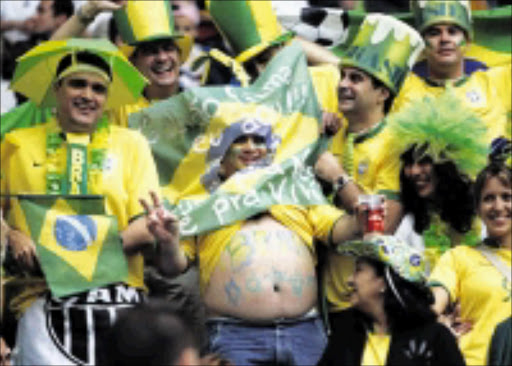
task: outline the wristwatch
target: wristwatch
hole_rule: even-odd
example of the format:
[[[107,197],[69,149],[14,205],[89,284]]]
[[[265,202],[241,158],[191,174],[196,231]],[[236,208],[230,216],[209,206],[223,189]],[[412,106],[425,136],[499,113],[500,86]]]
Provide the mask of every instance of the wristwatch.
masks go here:
[[[333,188],[334,194],[336,194],[345,187],[347,183],[353,180],[350,176],[346,174],[341,174],[333,183]]]

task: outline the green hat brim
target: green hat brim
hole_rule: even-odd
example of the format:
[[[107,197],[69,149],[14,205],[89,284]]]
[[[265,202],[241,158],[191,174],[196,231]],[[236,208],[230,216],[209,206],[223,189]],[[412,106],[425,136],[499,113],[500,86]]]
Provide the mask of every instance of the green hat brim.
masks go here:
[[[391,92],[395,97],[397,93],[396,87],[388,79],[384,78],[378,73],[374,70],[367,67],[361,66],[361,64],[350,58],[346,57],[342,57],[339,63],[340,68],[347,67],[352,67],[361,70],[375,78],[384,84]]]
[[[235,59],[237,62],[244,63],[255,57],[267,49],[267,48],[285,43],[292,39],[296,35],[292,30],[281,35],[273,40],[269,42],[263,42],[259,44],[253,46],[244,51],[238,55]]]
[[[172,35],[164,34],[158,35],[159,34],[152,36],[138,42],[120,47],[121,52],[129,59],[133,54],[138,45],[144,43],[167,39],[173,39],[176,44],[180,50],[181,60],[182,63],[186,62],[190,54],[193,44],[193,40],[191,36],[184,34],[180,34]]]
[[[471,39],[473,38],[473,31],[470,27],[469,30],[467,24],[463,24],[462,22],[458,21],[452,17],[446,16],[444,17],[436,17],[436,18],[429,21],[422,25],[422,26],[419,30],[419,32],[423,35],[424,33],[428,28],[438,24],[447,23],[456,25],[465,31],[470,40]]]

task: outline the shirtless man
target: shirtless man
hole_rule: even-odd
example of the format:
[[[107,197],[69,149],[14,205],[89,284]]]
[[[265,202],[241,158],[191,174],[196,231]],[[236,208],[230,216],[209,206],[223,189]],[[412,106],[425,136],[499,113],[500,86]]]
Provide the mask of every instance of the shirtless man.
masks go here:
[[[313,238],[318,238],[326,242],[338,242],[342,240],[341,233],[347,234],[347,223],[357,232],[356,220],[338,220],[342,213],[335,208],[327,205],[307,207],[278,205],[270,207],[267,211],[245,221],[224,227],[191,240],[179,242],[179,226],[176,218],[165,210],[155,195],[152,206],[147,202],[142,202],[148,213],[148,227],[159,243],[166,244],[172,243],[175,250],[173,263],[168,263],[169,275],[173,275],[185,269],[197,255],[199,262],[202,295],[209,315],[207,323],[210,341],[210,351],[217,353],[234,363],[244,365],[268,363],[296,365],[316,364],[326,344],[326,336],[316,308],[317,298],[317,284]],[[263,136],[257,134],[241,135],[235,138],[221,161],[219,176],[224,180],[246,167],[255,166],[268,156],[268,149]]]

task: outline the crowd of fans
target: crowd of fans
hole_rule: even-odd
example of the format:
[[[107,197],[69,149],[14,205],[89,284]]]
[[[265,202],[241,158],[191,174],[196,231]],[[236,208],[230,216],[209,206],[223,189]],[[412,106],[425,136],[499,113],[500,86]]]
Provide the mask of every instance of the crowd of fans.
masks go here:
[[[475,39],[471,12],[511,5],[506,1],[312,1],[194,1],[34,0],[1,2],[1,228],[2,287],[0,365],[242,365],[271,364],[294,365],[507,365],[512,363],[512,286],[511,281],[512,225],[511,60],[494,65],[465,58]],[[129,127],[130,117],[189,90],[210,90],[208,86],[250,87],[292,42],[301,46],[308,62],[307,68],[321,112],[318,137],[329,141],[310,168],[326,197],[326,204],[307,206],[274,203],[256,214],[193,237],[180,237],[181,220],[170,211],[149,140],[139,131]],[[95,241],[100,232],[87,232],[91,220],[115,218],[117,246],[128,270],[124,281],[94,279],[98,285],[56,296],[41,243],[54,235],[64,250],[77,251],[77,234]],[[211,192],[246,172],[270,167],[278,140],[271,121],[256,121],[253,115],[235,119],[218,137],[213,185],[202,184]],[[351,11],[367,13],[351,40],[328,49],[282,28],[275,13],[297,7],[343,10],[349,26]],[[21,199],[28,195],[46,198],[103,197],[101,210],[81,217],[58,199],[54,205],[68,214],[34,225]],[[41,56],[80,38],[77,48],[64,51],[52,64],[23,64],[27,52]],[[382,203],[379,226],[368,227],[372,210],[361,198],[377,194]],[[414,17],[414,28],[392,14],[410,11]],[[69,261],[69,267],[96,266],[96,262],[78,263]]]

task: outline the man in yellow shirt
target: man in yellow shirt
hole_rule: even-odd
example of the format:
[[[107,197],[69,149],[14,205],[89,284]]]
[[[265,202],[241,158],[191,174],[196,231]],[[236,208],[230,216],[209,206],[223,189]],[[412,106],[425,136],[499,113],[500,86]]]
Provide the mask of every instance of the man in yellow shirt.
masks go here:
[[[155,1],[130,1],[122,2],[89,0],[80,9],[58,32],[52,39],[64,39],[72,35],[79,35],[86,27],[99,13],[104,12],[114,11],[114,15],[121,37],[126,44],[121,50],[138,70],[150,81],[137,103],[124,105],[110,112],[109,116],[112,124],[127,127],[130,114],[139,112],[154,103],[171,97],[178,94],[181,90],[179,83],[180,65],[187,60],[192,46],[192,39],[189,35],[176,33],[174,26],[174,16],[171,2],[167,0]],[[158,274],[152,263],[152,259],[148,255],[147,262],[145,280],[150,292],[150,296],[163,297],[172,302],[179,308],[188,310],[194,320],[195,331],[202,333],[203,311],[199,296],[197,268],[193,266],[191,270],[179,277],[171,280],[163,277]]]
[[[30,278],[25,290],[16,300],[22,315],[18,324],[16,347],[16,363],[21,364],[95,364],[97,357],[97,338],[112,322],[118,309],[142,302],[143,280],[143,260],[140,251],[155,240],[147,228],[139,198],[148,197],[150,191],[159,192],[156,170],[148,144],[138,132],[111,125],[102,117],[108,97],[117,92],[108,89],[115,77],[110,65],[112,60],[94,53],[94,49],[66,53],[60,60],[50,87],[56,98],[56,115],[47,123],[30,128],[19,129],[6,135],[1,146],[1,193],[9,196],[25,194],[59,197],[78,195],[102,195],[106,214],[116,217],[128,268],[128,276],[124,281],[57,298],[49,293],[47,283],[50,267],[46,267],[44,278],[39,275]],[[15,260],[28,269],[37,269],[40,255],[30,237],[31,232],[18,200],[9,198],[3,201],[3,211],[6,215],[9,226],[7,234],[9,246]],[[67,248],[73,244],[72,230],[61,225],[54,235],[60,237],[59,245]],[[85,328],[67,318],[66,311],[70,311],[84,318],[91,316]],[[165,268],[165,250],[160,250],[158,264]],[[60,320],[69,325],[62,329],[54,328],[52,322]],[[84,172],[84,176],[76,177],[76,168]],[[70,159],[81,151],[82,159]],[[58,229],[56,225],[47,229],[51,232]],[[57,167],[64,167],[64,171],[59,171]],[[51,224],[45,221],[45,228]]]
[[[155,200],[153,209],[146,203],[146,207],[149,212],[150,226],[158,239],[175,245],[177,254],[175,262],[170,267],[183,270],[194,261],[199,261],[201,291],[208,315],[207,325],[210,338],[210,350],[228,359],[234,364],[273,364],[308,365],[316,364],[326,344],[326,337],[317,308],[317,278],[315,270],[315,254],[314,237],[326,242],[341,242],[347,234],[340,225],[341,211],[329,205],[315,205],[306,207],[298,205],[270,205],[267,210],[242,221],[238,221],[196,237],[179,242],[177,219],[171,215]],[[210,147],[208,155],[219,162],[219,168],[211,171],[222,184],[229,185],[250,172],[266,169],[272,164],[272,153],[276,141],[271,123],[251,118],[242,118],[224,129],[218,140],[224,143]],[[352,215],[349,227],[357,232],[357,222]]]
[[[511,80],[512,76],[512,68],[510,64],[477,70],[472,72],[468,66],[471,62],[464,57],[473,37],[472,33],[470,1],[465,0],[455,1],[417,1],[411,2],[417,28],[424,38],[426,44],[425,53],[425,61],[416,67],[407,79],[393,106],[393,111],[397,111],[416,100],[428,96],[436,97],[442,94],[448,85],[452,86],[458,98],[480,118],[487,126],[487,141],[489,145],[493,139],[502,136],[510,138],[512,128],[510,119],[512,94]]]
[[[97,15],[103,12],[114,11],[116,21],[121,37],[127,45],[120,48],[137,69],[148,79],[149,83],[140,99],[137,103],[123,106],[114,112],[111,119],[112,123],[127,127],[129,115],[149,106],[152,102],[169,98],[179,93],[179,70],[182,63],[188,58],[192,45],[192,40],[190,36],[176,33],[174,27],[174,17],[170,2],[166,0],[149,2],[145,1],[97,1],[89,0],[54,35],[52,39],[64,39],[81,34],[90,22],[94,20]]]
[[[316,171],[319,177],[334,184],[335,204],[348,212],[352,211],[357,203],[360,194],[383,194],[387,200],[387,215],[385,225],[385,232],[393,233],[401,217],[401,206],[398,200],[399,184],[399,161],[390,157],[388,142],[389,138],[386,125],[386,116],[393,100],[399,90],[408,71],[423,47],[421,36],[413,29],[404,23],[390,16],[376,14],[367,16],[351,47],[343,54],[334,50],[340,56],[341,78],[338,91],[339,97],[339,108],[348,122],[344,129],[340,130],[333,138],[329,152],[319,158],[323,161],[322,169]],[[350,290],[347,286],[347,278],[353,271],[354,262],[352,258],[332,252],[327,255],[324,277],[327,299],[331,318],[349,306],[348,302]]]

